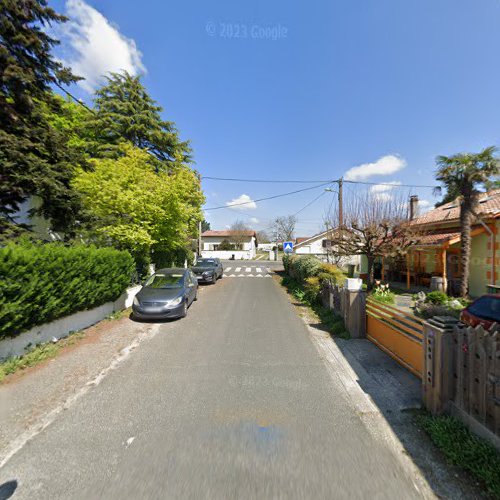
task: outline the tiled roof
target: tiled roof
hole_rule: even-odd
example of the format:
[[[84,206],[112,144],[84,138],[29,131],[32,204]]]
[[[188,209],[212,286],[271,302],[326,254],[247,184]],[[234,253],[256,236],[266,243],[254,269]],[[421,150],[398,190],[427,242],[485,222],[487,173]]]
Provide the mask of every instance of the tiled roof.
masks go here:
[[[460,209],[459,202],[455,200],[430,211],[417,218],[412,221],[412,224],[420,225],[425,224],[433,224],[443,222],[447,222],[458,221],[460,214]],[[500,189],[496,189],[480,195],[479,202],[479,206],[477,212],[479,216],[496,216],[500,215]]]
[[[295,243],[298,244],[299,244],[312,238],[310,237],[297,237]]]
[[[415,246],[424,246],[435,245],[439,246],[448,241],[453,240],[460,237],[460,232],[454,231],[444,231],[438,232],[433,233],[425,234],[419,237],[418,238],[418,244]]]
[[[237,235],[242,235],[250,237],[252,236],[256,236],[256,232],[253,230],[236,231],[226,230],[209,230],[202,233],[201,237],[229,237]]]

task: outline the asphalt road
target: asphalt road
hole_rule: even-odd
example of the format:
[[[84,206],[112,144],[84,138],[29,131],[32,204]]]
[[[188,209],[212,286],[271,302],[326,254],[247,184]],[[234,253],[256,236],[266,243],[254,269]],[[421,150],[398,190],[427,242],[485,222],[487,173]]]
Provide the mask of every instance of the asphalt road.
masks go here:
[[[57,498],[232,498],[371,498],[420,498],[409,474],[382,440],[375,439],[362,422],[346,395],[334,384],[310,339],[307,329],[278,285],[270,278],[223,278],[218,284],[203,287],[198,302],[194,303],[185,319],[162,324],[155,336],[140,345],[129,358],[65,411],[49,426],[21,448],[0,471],[0,483],[18,481],[14,498],[52,499]]]

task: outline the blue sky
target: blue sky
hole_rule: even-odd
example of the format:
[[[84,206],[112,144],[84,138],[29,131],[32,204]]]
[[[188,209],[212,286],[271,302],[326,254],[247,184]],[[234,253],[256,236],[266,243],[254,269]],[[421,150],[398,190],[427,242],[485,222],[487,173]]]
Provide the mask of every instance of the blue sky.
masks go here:
[[[124,68],[144,75],[144,82],[152,95],[164,108],[164,118],[175,121],[183,138],[192,140],[197,169],[205,176],[274,179],[335,179],[360,165],[364,167],[348,174],[351,178],[373,182],[433,185],[436,155],[476,150],[499,142],[500,136],[500,0],[330,0],[288,3],[284,0],[241,2],[102,0],[51,1],[56,10],[68,13],[73,20],[63,33],[60,54],[88,80],[73,91],[88,101],[103,72]],[[288,197],[246,206],[246,210],[226,209],[206,213],[213,229],[221,229],[240,218],[257,229],[265,229],[272,217],[295,213],[322,192],[321,188]],[[206,208],[223,205],[244,195],[256,199],[311,185],[234,183],[205,180]],[[327,193],[299,214],[298,237],[313,234],[321,227],[323,216],[336,194]],[[411,189],[425,202],[435,203],[430,189]],[[346,198],[358,195],[368,187],[351,184],[346,187]],[[395,188],[384,193],[406,196],[409,188]]]

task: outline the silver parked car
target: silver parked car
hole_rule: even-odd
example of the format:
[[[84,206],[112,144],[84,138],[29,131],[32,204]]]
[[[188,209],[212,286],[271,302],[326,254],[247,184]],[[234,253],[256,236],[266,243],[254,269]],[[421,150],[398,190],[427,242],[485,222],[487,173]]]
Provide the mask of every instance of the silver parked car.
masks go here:
[[[134,319],[161,319],[185,317],[189,306],[197,299],[198,285],[197,280],[191,270],[182,268],[170,268],[159,270],[147,280],[143,287],[134,298],[132,309]]]

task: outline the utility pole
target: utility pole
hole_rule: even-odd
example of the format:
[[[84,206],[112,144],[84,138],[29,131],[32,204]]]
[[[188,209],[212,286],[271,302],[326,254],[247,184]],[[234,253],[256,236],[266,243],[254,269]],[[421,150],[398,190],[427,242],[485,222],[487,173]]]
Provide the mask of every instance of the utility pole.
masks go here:
[[[200,220],[198,224],[198,258],[202,257],[201,256],[202,246],[201,240],[202,228],[202,221]]]
[[[343,224],[343,177],[341,177],[338,182],[339,188],[338,198],[339,204],[339,228],[342,228]]]

